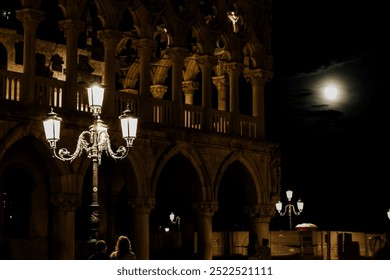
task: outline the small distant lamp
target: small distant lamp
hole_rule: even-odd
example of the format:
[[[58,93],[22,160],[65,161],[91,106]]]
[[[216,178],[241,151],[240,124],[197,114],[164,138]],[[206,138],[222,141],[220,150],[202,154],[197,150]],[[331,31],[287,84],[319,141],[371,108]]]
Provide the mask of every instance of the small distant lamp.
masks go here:
[[[178,216],[177,215],[175,219],[175,215],[172,211],[170,215],[169,215],[171,223],[174,224],[178,223],[176,224],[178,224],[178,229],[180,232],[180,217]]]
[[[303,210],[304,204],[300,199],[297,201],[297,205],[299,212],[302,212]]]
[[[169,214],[170,220],[173,224],[175,216],[173,212],[171,212],[170,216]]]
[[[279,214],[281,212],[282,208],[282,202],[280,201],[279,200],[276,204],[276,208]]]
[[[293,195],[293,191],[289,190],[287,190],[286,193],[286,195],[288,199],[288,201],[291,201]]]
[[[284,216],[287,212],[288,213],[290,225],[290,230],[292,230],[292,213],[293,213],[298,216],[299,215],[302,213],[304,207],[304,203],[299,199],[297,202],[297,207],[298,211],[296,211],[294,205],[290,203],[293,196],[293,191],[287,189],[286,194],[288,200],[288,204],[285,207],[284,211],[282,213],[282,209],[283,205],[281,201],[278,201],[275,205],[276,209],[280,215],[280,216]]]

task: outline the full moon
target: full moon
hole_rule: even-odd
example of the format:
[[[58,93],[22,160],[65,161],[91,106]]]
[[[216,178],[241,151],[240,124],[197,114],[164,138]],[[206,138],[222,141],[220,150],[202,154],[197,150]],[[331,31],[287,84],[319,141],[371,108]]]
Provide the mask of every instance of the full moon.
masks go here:
[[[331,100],[333,100],[337,99],[338,95],[338,91],[336,87],[332,86],[326,86],[324,90],[324,94],[326,99]]]

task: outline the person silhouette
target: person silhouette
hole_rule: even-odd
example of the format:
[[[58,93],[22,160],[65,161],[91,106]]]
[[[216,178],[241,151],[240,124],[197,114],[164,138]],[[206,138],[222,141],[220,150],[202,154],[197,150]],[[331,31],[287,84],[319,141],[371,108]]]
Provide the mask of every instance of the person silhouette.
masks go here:
[[[258,241],[258,238],[257,233],[251,233],[249,237],[248,250],[248,259],[259,259],[259,255],[260,245]]]
[[[108,258],[108,256],[106,252],[107,251],[107,247],[105,241],[103,240],[98,240],[95,244],[95,250],[94,254],[93,254],[87,259],[92,260],[107,260]]]
[[[110,254],[109,259],[126,260],[133,260],[137,259],[135,254],[132,250],[131,243],[128,237],[121,235],[118,239],[115,247],[115,251]]]
[[[264,238],[262,239],[262,243],[259,249],[259,259],[266,260],[272,259],[271,258],[271,250],[269,246],[269,240]]]

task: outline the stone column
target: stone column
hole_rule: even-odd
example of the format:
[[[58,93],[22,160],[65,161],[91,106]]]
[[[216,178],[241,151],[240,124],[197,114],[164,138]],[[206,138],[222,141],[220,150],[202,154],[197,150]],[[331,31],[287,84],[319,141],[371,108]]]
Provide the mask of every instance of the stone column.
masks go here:
[[[193,105],[193,97],[196,90],[198,90],[199,84],[198,82],[192,81],[183,81],[182,84],[185,100],[185,104],[192,105]],[[199,116],[196,111],[195,113],[193,110],[187,109],[189,110],[184,110],[184,126],[187,127],[194,128],[198,128],[200,125],[199,120]]]
[[[78,79],[78,43],[79,35],[85,28],[86,24],[82,21],[71,19],[65,19],[67,20],[60,21],[59,25],[61,29],[65,34],[66,40],[66,90],[64,98],[64,107],[69,110],[77,110],[82,97],[78,95],[77,85]]]
[[[22,22],[23,27],[24,31],[24,39],[23,62],[23,74],[24,72],[21,94],[22,92],[21,100],[26,102],[31,103],[35,102],[35,76],[36,54],[36,32],[38,25],[44,18],[44,13],[38,10],[26,8],[26,9],[16,11],[16,16],[18,20]]]
[[[151,92],[153,97],[157,99],[162,99],[168,89],[168,87],[163,85],[152,85],[150,88]],[[153,122],[155,122],[159,123],[163,122],[164,116],[162,115],[163,111],[161,110],[160,106],[153,106],[152,118]]]
[[[151,69],[151,58],[153,53],[156,46],[156,41],[147,38],[143,38],[136,41],[136,44],[140,58],[140,64],[139,68],[140,74],[140,98],[139,102],[140,102],[138,109],[139,109],[139,116],[142,120],[147,121],[151,121],[150,106],[150,89],[151,77],[150,73]]]
[[[121,32],[114,30],[108,30],[98,31],[98,38],[103,42],[104,48],[104,55],[105,59],[104,68],[103,83],[105,87],[105,96],[104,100],[102,113],[113,118],[116,114],[120,114],[122,112],[115,112],[115,101],[116,97],[115,80],[115,72],[113,68],[117,62],[115,62],[116,48],[119,41],[122,36]]]
[[[231,132],[235,134],[240,134],[239,119],[239,107],[240,109],[239,100],[239,78],[242,71],[244,67],[241,63],[234,62],[232,63],[228,63],[224,66],[229,76],[230,99],[229,107],[231,114]]]
[[[182,87],[183,75],[182,71],[184,59],[185,59],[189,52],[187,49],[176,47],[174,47],[167,50],[167,54],[171,57],[172,65],[172,98],[173,104],[172,121],[173,125],[179,127],[183,127],[183,110],[182,91]]]
[[[137,259],[144,260],[148,260],[149,258],[150,247],[149,240],[149,218],[151,210],[155,207],[155,199],[149,198],[133,198],[128,200],[129,205],[133,209],[134,225],[134,238],[135,239],[131,240],[133,249],[136,255]]]
[[[55,242],[53,250],[55,259],[64,260],[71,260],[75,259],[75,213],[77,208],[81,206],[82,200],[81,194],[69,193],[55,193],[51,195],[51,202],[56,208],[55,218],[54,223],[54,242]]]
[[[205,202],[201,201],[203,202],[198,202],[194,203],[193,208],[197,211],[198,219],[197,244],[197,248],[198,258],[204,260],[212,260],[212,217],[214,213],[218,208],[218,203],[213,201],[209,201]]]
[[[192,81],[183,81],[182,84],[182,88],[184,93],[185,99],[185,104],[193,105],[193,97],[196,90],[198,90],[199,84],[198,82]]]
[[[264,90],[265,84],[268,80],[270,76],[270,73],[267,73],[260,69],[255,69],[251,70],[247,69],[249,70],[244,70],[244,76],[247,80],[251,82],[252,88],[252,113],[253,117],[259,118],[259,125],[256,132],[257,137],[261,139],[265,139],[265,120],[264,97]]]
[[[202,126],[203,130],[210,131],[213,129],[212,124],[212,87],[211,89],[212,83],[212,70],[213,66],[217,64],[217,58],[214,56],[208,55],[204,55],[197,58],[198,65],[200,66],[202,73]]]
[[[227,87],[227,77],[224,75],[220,75],[222,76],[217,76],[212,78],[213,80],[213,84],[217,87],[218,93],[218,110],[223,111],[227,111],[226,95]]]
[[[260,204],[258,205],[252,205],[247,207],[247,211],[249,215],[250,219],[249,231],[250,235],[253,232],[257,233],[258,239],[261,244],[263,238],[270,240],[269,224],[271,220],[275,206],[276,205],[270,204]]]

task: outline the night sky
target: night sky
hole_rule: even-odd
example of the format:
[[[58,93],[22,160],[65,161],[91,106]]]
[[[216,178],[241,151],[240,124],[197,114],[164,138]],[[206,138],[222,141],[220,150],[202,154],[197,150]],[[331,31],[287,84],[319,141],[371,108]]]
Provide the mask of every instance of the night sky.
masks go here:
[[[388,90],[384,83],[389,79],[388,70],[388,28],[385,24],[389,21],[384,15],[385,5],[379,1],[364,2],[354,1],[310,1],[306,0],[290,1],[281,1],[275,0],[273,10],[273,35],[274,77],[267,94],[267,139],[280,143],[282,152],[282,203],[287,201],[284,191],[291,188],[294,192],[293,203],[300,197],[306,204],[302,215],[294,218],[294,224],[301,222],[308,222],[316,224],[320,230],[331,230],[381,232],[389,230],[389,221],[386,213],[390,207],[390,190],[388,166],[389,144],[386,101]],[[275,217],[271,224],[271,229],[275,230],[288,228],[288,217]],[[334,86],[338,91],[338,99],[330,100],[324,97],[324,91],[327,86]]]

